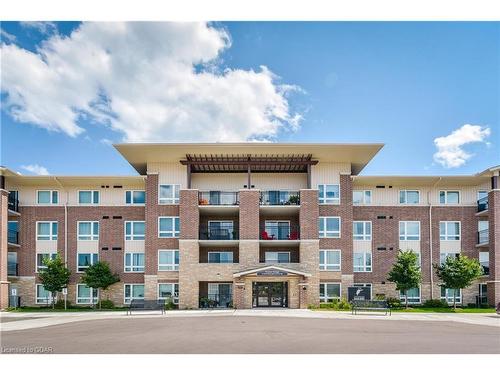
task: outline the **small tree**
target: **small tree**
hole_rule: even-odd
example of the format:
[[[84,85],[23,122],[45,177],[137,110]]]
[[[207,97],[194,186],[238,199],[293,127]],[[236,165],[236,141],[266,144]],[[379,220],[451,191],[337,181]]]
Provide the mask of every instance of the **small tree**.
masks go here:
[[[55,306],[55,300],[58,292],[60,292],[68,285],[71,273],[69,269],[65,267],[64,263],[58,254],[54,259],[45,258],[43,262],[46,267],[39,272],[39,277],[44,288],[51,293],[52,305],[53,310]]]
[[[453,308],[456,309],[456,289],[463,289],[471,286],[474,281],[483,275],[483,270],[478,260],[469,258],[465,256],[460,255],[456,257],[450,256],[446,258],[444,263],[440,265],[434,264],[434,268],[436,269],[437,275],[442,282],[441,286],[449,289],[453,289]]]
[[[417,254],[411,250],[407,250],[405,251],[399,250],[398,256],[392,268],[388,274],[388,281],[394,282],[396,285],[396,289],[403,292],[405,296],[405,308],[408,309],[408,290],[419,287],[421,280],[421,272]]]
[[[112,272],[107,262],[97,262],[90,266],[85,270],[85,274],[83,275],[81,280],[89,287],[94,289],[98,289],[99,293],[99,309],[101,309],[101,291],[106,291],[108,287],[114,284],[120,280],[119,276]]]

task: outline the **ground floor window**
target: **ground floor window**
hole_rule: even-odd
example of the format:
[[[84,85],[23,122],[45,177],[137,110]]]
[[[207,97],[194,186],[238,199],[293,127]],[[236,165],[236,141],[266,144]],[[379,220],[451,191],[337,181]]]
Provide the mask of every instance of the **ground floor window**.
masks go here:
[[[77,301],[76,299],[77,304],[96,304],[98,300],[98,289],[90,288],[87,285],[83,284],[77,284]]]
[[[125,284],[124,287],[124,301],[125,305],[130,303],[132,299],[144,299],[144,284]]]
[[[217,307],[228,307],[232,302],[232,283],[208,283],[207,290],[207,297],[211,305]]]
[[[357,283],[353,284],[354,287],[358,287],[369,288],[370,292],[370,299],[372,299],[372,284],[370,283]]]
[[[144,272],[144,268],[145,260],[144,253],[125,253],[125,272]]]
[[[177,283],[162,283],[158,284],[158,299],[161,300],[165,300],[169,298],[171,298],[174,304],[178,304],[179,300],[179,284]]]
[[[408,301],[409,304],[416,303],[421,303],[420,287],[416,287],[418,288],[412,288],[407,291]],[[404,291],[400,291],[400,299],[402,303],[406,303],[406,297]]]
[[[370,252],[355,252],[353,255],[353,271],[356,272],[371,272],[372,270],[372,253]]]
[[[453,305],[454,289],[449,288],[441,287],[441,299],[446,301],[448,303]],[[455,293],[455,299],[457,303],[461,303],[462,296],[461,295],[461,290],[456,288]]]
[[[52,297],[51,292],[47,291],[42,284],[37,284],[36,287],[36,304],[48,304],[52,303]]]
[[[331,302],[335,300],[340,300],[341,294],[341,284],[339,283],[320,283],[320,301],[323,302]]]
[[[487,284],[479,284],[479,303],[482,305],[486,305],[487,303]]]

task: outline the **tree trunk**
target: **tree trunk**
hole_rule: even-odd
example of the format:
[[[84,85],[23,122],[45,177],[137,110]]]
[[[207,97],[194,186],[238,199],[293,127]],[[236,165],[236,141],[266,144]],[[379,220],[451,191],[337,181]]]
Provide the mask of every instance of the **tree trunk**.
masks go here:
[[[408,290],[405,290],[405,309],[408,309]]]

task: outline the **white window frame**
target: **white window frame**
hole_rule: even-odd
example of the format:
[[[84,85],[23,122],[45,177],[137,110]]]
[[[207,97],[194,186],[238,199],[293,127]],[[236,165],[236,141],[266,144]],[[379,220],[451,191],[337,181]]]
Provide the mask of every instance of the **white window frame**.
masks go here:
[[[440,221],[439,224],[439,235],[440,241],[460,241],[461,239],[461,221]],[[457,236],[448,234],[448,223],[459,223],[458,227],[459,231],[458,234],[458,238],[451,238],[450,240],[450,237],[455,237]],[[441,232],[441,224],[444,224],[445,231],[444,236]],[[445,238],[443,240],[442,236],[443,237]]]
[[[418,300],[416,300],[416,297],[409,297],[408,299],[408,303],[409,305],[414,304],[420,304],[421,302],[421,295],[422,289],[420,284],[418,288],[419,292]],[[402,303],[406,303],[406,297],[403,292],[404,291],[399,291],[399,298]]]
[[[41,190],[36,190],[36,199],[37,205],[55,205],[59,204],[59,190],[43,189],[39,189]],[[40,203],[39,200],[39,192],[49,192],[50,194],[50,202],[48,203]],[[57,197],[57,202],[54,202],[54,193],[56,193]]]
[[[77,237],[78,241],[98,241],[99,239],[100,225],[99,221],[77,221]],[[90,223],[91,225],[91,231],[90,235],[82,234],[80,232],[80,224],[82,223]],[[97,223],[97,235],[95,232],[95,228],[94,224]],[[83,238],[86,237],[91,237],[87,239]]]
[[[207,255],[207,263],[214,264],[230,264],[234,263],[234,253],[231,251],[209,251]],[[227,254],[231,254],[231,262],[210,262],[210,254]],[[220,255],[219,256],[219,261],[220,259]]]
[[[136,220],[134,221],[125,221],[124,224],[124,233],[125,241],[141,240],[145,240],[146,229],[145,226],[145,221]],[[144,225],[144,234],[134,234],[134,228],[136,224],[137,223],[143,223]],[[131,231],[130,235],[127,235],[127,223],[130,223]]]
[[[341,217],[337,216],[320,216],[319,219],[320,224],[319,227],[319,238],[341,238]],[[327,223],[328,219],[338,219],[339,224],[339,228],[338,231],[327,231]]]
[[[124,272],[127,273],[144,273],[145,267],[145,253],[143,252],[135,252],[129,251],[131,252],[125,252],[124,255]],[[142,266],[138,266],[134,265],[133,260],[134,262],[134,255],[138,255],[138,254],[142,255],[143,260],[143,264]],[[131,260],[131,264],[127,266],[127,255],[130,255],[129,259]]]
[[[341,250],[339,249],[320,249],[320,257],[319,270],[322,271],[341,271],[342,257]],[[338,253],[339,262],[337,263],[328,263],[327,260],[327,253],[328,253],[331,252]],[[324,253],[323,257],[325,262],[321,264],[321,253]]]
[[[372,234],[373,230],[372,225],[372,221],[363,221],[359,220],[361,221],[353,221],[353,240],[371,241],[372,239]],[[354,231],[355,225],[359,223],[363,223],[363,233],[361,234],[355,234]],[[371,233],[367,234],[367,224],[369,224],[370,232]]]
[[[417,205],[421,203],[421,194],[420,190],[412,189],[401,189],[403,190],[399,190],[399,204],[408,205]],[[418,195],[418,201],[415,203],[408,203],[408,193],[411,192],[416,192]],[[404,193],[404,202],[401,202],[401,193]]]
[[[479,261],[482,268],[483,268],[483,264],[481,263],[485,263],[487,260],[488,266],[488,271],[490,268],[490,262],[489,251],[480,251],[478,255],[478,261]],[[488,274],[483,274],[483,276],[488,276],[492,273],[489,271]],[[481,259],[481,254],[484,254],[483,259]]]
[[[134,299],[144,300],[145,298],[145,284],[143,283],[127,283],[123,285],[124,304],[130,304],[131,300]],[[142,286],[143,288],[143,292],[144,296],[142,297],[134,298],[133,295],[133,290],[135,286]],[[130,290],[131,294],[127,299],[126,294],[126,292],[127,286],[130,286]]]
[[[440,204],[449,205],[459,205],[461,202],[461,194],[460,190],[440,190],[438,195],[439,201]],[[448,200],[448,194],[451,193],[458,193],[458,202],[456,203],[449,203]],[[441,193],[444,193],[444,202],[441,202]]]
[[[320,293],[320,302],[323,303],[328,303],[329,296],[327,294],[328,287],[327,286],[331,284],[339,285],[339,297],[334,297],[330,299],[334,300],[338,300],[337,301],[341,300],[342,296],[342,284],[339,282],[320,282],[320,290],[323,283],[325,286],[324,288],[325,294],[324,298],[323,296],[322,298]]]
[[[158,252],[157,262],[158,264],[158,271],[178,271],[179,269],[179,264],[175,263],[176,254],[175,253],[177,252],[179,261],[180,263],[180,258],[179,256],[180,254],[178,249],[159,249]],[[160,263],[160,253],[163,252],[169,252],[173,253],[172,255],[173,263]]]
[[[446,302],[450,305],[454,304],[453,303],[453,295],[451,292],[449,295],[450,288],[445,288],[445,294],[444,298],[442,295],[442,291],[443,287],[441,287],[440,294],[440,299],[445,301]],[[462,303],[462,298],[463,292],[462,294],[462,289],[458,289],[459,292],[457,297],[456,300],[457,303],[460,304]]]
[[[369,251],[354,251],[353,254],[353,272],[360,273],[369,273],[373,272],[373,254],[371,250]],[[362,268],[360,268],[354,263],[355,259],[355,254],[363,254],[363,264]],[[367,265],[367,254],[370,254],[370,265]]]
[[[319,204],[333,204],[337,205],[340,204],[341,191],[340,190],[340,184],[319,184],[317,185],[318,191],[318,198]],[[325,189],[330,186],[336,186],[338,189],[338,197],[336,198],[327,198],[326,196],[327,190]],[[320,186],[323,188],[324,196],[322,198],[319,196]]]
[[[166,300],[167,297],[161,297],[160,294],[160,285],[172,285],[173,293],[172,300],[175,305],[178,305],[179,301],[179,283],[158,283],[157,286],[157,299],[160,300]],[[177,292],[176,290],[177,288]]]
[[[78,200],[78,204],[83,206],[98,205],[100,204],[100,191],[98,190],[88,190],[82,189],[84,190],[78,190],[77,193]],[[91,202],[89,203],[82,203],[80,200],[80,193],[82,193],[83,192],[90,192],[91,194]],[[95,200],[95,193],[97,193],[97,203]]]
[[[274,264],[291,263],[291,252],[289,251],[265,251],[264,254],[264,263],[269,264]],[[279,254],[287,254],[288,256],[288,262],[279,262]],[[276,262],[272,262],[267,260],[267,255],[269,254],[276,254]]]
[[[291,232],[291,225],[290,220],[265,220],[264,227],[264,229],[270,236],[275,233],[272,233],[273,227],[274,226],[277,228],[279,228],[281,223],[282,224],[284,223],[287,224],[288,230],[287,236],[289,239]],[[209,225],[214,221],[208,221]],[[279,236],[276,236],[277,240]],[[279,229],[276,230],[278,230],[279,233]]]
[[[125,204],[128,205],[145,205],[146,201],[146,194],[145,190],[126,190],[125,193]],[[144,203],[136,203],[134,199],[134,193],[137,193],[135,192],[140,192],[144,193]],[[127,203],[127,194],[130,193],[130,203]]]
[[[98,303],[99,299],[99,291],[100,290],[89,287],[85,284],[80,283],[76,285],[76,294],[75,298],[76,300],[76,304],[86,305],[90,305],[90,304],[94,305]],[[90,297],[88,298],[80,298],[79,295],[79,288],[81,287],[86,287],[91,290],[90,291]],[[94,295],[94,291],[96,295],[95,297]]]
[[[44,265],[43,264],[39,266],[38,261],[38,256],[41,255],[48,255],[50,259],[54,259],[57,257],[58,253],[57,251],[53,252],[46,252],[48,253],[37,252],[35,255],[35,273],[39,273],[41,269],[42,271],[48,267]]]
[[[99,254],[96,252],[90,252],[80,251],[82,252],[77,252],[76,257],[76,273],[84,273],[86,268],[87,269],[90,266],[96,264],[94,263],[99,262]],[[90,254],[90,265],[88,266],[80,266],[79,263],[79,255],[87,255],[85,254]],[[97,255],[97,259],[94,259],[94,255]],[[80,270],[81,267],[84,270]]]
[[[58,238],[58,221],[37,221],[36,224],[36,240],[39,241],[56,241]],[[39,232],[39,224],[50,224],[50,230],[49,235],[40,235]],[[56,224],[57,230],[57,232],[54,236],[54,228],[53,224]],[[50,237],[47,239],[43,239],[39,237]]]
[[[353,190],[353,205],[370,205],[372,202],[372,190],[368,190],[364,189],[362,190]],[[362,194],[362,198],[361,202],[357,203],[355,203],[354,198],[354,194],[356,193],[360,193]],[[369,202],[367,202],[367,194],[365,193],[369,193]]]
[[[180,194],[180,184],[165,184],[163,183],[158,185],[158,204],[162,205],[167,204],[179,204]],[[169,197],[161,197],[161,187],[163,186],[172,186],[173,188],[172,187],[173,196]],[[178,191],[179,192],[179,196],[175,196],[176,191]]]
[[[159,217],[158,218],[158,238],[179,238],[180,234],[180,220],[179,216],[161,216]],[[160,225],[161,219],[171,219],[172,221],[172,230],[168,231],[161,231],[160,229]],[[179,222],[179,231],[175,231],[175,224],[176,218]],[[162,235],[162,234],[166,234],[167,235]]]
[[[399,221],[398,227],[399,229],[399,240],[402,241],[420,241],[421,239],[421,225],[420,221]],[[416,235],[409,235],[408,232],[408,223],[418,223],[418,238],[410,238],[408,237],[413,237]],[[404,224],[404,234],[401,233],[401,224]]]
[[[43,287],[43,284],[38,283],[36,284],[35,285],[35,303],[40,305],[41,304],[51,304],[53,299],[52,293],[48,291],[49,295],[50,296],[46,299],[41,299],[38,294],[38,288],[39,286]],[[56,295],[55,300],[57,300],[57,296]]]
[[[476,197],[477,199],[476,198],[477,201],[483,198],[488,196],[488,190],[478,190],[477,193]],[[482,197],[479,195],[483,195]]]
[[[373,293],[373,287],[372,283],[355,283],[351,286],[356,287],[370,287],[370,300],[372,299]]]

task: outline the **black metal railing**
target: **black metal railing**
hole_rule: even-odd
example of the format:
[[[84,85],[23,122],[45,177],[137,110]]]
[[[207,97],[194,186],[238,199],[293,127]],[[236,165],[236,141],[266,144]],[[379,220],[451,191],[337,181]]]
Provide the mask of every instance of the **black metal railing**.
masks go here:
[[[199,205],[239,205],[239,192],[213,191],[204,191],[199,193]]]
[[[477,232],[477,244],[485,244],[489,242],[489,229],[485,229]]]
[[[8,270],[8,276],[18,276],[18,263],[8,263],[7,272]]]
[[[232,294],[208,294],[205,296],[200,297],[199,302],[199,308],[231,308],[233,305],[233,299]]]
[[[488,197],[486,196],[477,201],[477,212],[481,212],[483,211],[488,210]]]
[[[17,192],[13,191],[14,192],[9,192],[8,201],[8,209],[12,211],[18,212],[19,210],[19,201],[17,198]]]
[[[16,230],[12,229],[8,229],[8,243],[13,244],[19,244],[19,232]]]
[[[297,225],[285,223],[267,223],[262,225],[261,224],[260,237],[261,240],[300,240],[300,235],[299,226]]]
[[[260,203],[262,205],[300,205],[300,195],[299,191],[291,191],[277,190],[275,191],[265,191],[261,192]]]
[[[204,240],[236,240],[239,238],[238,227],[238,222],[231,223],[220,223],[204,224],[200,225],[199,239]]]

